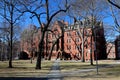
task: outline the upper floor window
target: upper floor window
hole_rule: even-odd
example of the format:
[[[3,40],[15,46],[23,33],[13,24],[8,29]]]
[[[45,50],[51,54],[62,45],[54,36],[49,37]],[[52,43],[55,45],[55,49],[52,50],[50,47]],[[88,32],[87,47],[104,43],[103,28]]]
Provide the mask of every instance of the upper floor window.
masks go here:
[[[76,36],[80,35],[80,33],[81,32],[77,31],[75,33]]]
[[[76,30],[75,35],[78,35]]]
[[[71,43],[71,39],[67,39],[67,43]]]
[[[67,32],[67,36],[70,36],[70,32]]]
[[[67,45],[67,50],[70,50],[71,49],[71,45]]]
[[[80,45],[76,45],[75,48],[76,50],[80,50]]]
[[[77,38],[76,37],[75,42],[79,42],[80,40],[81,39]]]

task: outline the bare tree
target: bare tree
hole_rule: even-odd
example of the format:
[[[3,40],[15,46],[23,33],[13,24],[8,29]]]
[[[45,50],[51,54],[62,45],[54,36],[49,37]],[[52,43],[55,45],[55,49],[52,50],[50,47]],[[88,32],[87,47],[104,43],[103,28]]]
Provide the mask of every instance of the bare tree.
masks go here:
[[[60,31],[61,29],[60,33],[57,29],[53,30],[55,31],[49,30],[50,31],[53,36],[54,34],[54,38],[52,42],[50,43],[53,43],[52,46],[49,56],[48,60],[50,60],[52,55],[52,52],[56,44],[57,46],[57,50],[56,48],[57,52],[60,48],[59,45],[59,40],[61,40],[61,50],[63,53],[64,49],[64,26],[65,26],[64,22],[62,22],[58,21],[57,24],[54,24],[60,26]],[[58,32],[56,35],[55,32]],[[61,54],[63,54],[62,52]]]
[[[0,15],[1,16],[8,22],[10,26],[9,30],[10,32],[9,31],[10,35],[9,38],[10,36],[10,45],[9,43],[10,49],[9,63],[9,68],[12,68],[12,60],[13,46],[13,35],[14,37],[13,33],[14,35],[13,29],[14,31],[14,27],[15,25],[23,14],[19,14],[17,9],[20,8],[21,8],[19,4],[18,5],[18,1],[14,0],[0,0],[0,6],[1,4],[0,10],[1,8]]]
[[[79,21],[81,19],[82,20],[83,19],[88,20],[86,19],[91,19],[91,26],[88,26],[92,28],[92,33],[93,35],[93,30],[96,25],[95,20],[97,21],[101,21],[106,17],[105,13],[106,15],[106,11],[108,7],[105,1],[103,0],[98,1],[100,0],[76,0],[74,1],[73,1],[72,5],[71,3],[72,6],[69,12],[70,17],[72,17],[76,20],[74,21]],[[93,65],[92,54],[93,50],[92,49],[92,43],[91,45],[91,54],[90,52],[91,56],[91,65]],[[82,61],[84,62],[85,61],[84,58],[84,53],[83,55],[84,51],[84,48],[82,48]],[[83,39],[85,38],[82,36],[83,34],[84,33],[80,33],[82,34],[81,36],[82,40]],[[91,36],[91,43],[93,39]],[[84,39],[83,41],[82,45],[84,45]],[[84,30],[86,26],[84,26],[83,28]],[[100,5],[102,6],[99,6]]]
[[[49,0],[44,0],[46,1],[41,0],[37,1],[35,0],[31,0],[30,2],[29,0],[29,4],[27,1],[22,2],[21,0],[20,3],[22,3],[25,9],[25,10],[21,12],[28,12],[32,14],[31,18],[32,16],[32,18],[35,17],[36,17],[39,24],[41,28],[41,37],[39,43],[39,52],[37,56],[36,69],[41,69],[41,57],[43,49],[43,46],[45,33],[50,25],[51,22],[56,15],[62,12],[65,12],[69,9],[70,5],[69,7],[68,2],[67,0],[63,1],[66,3],[64,4],[65,3],[61,4],[56,4],[56,2],[53,3],[58,6],[54,6],[52,3],[51,4]],[[44,22],[45,24],[43,27],[42,23]],[[57,8],[52,8],[53,6]],[[43,20],[44,18],[44,21]]]
[[[10,50],[10,27],[9,23],[5,22],[2,22],[1,27],[0,25],[0,30],[1,34],[0,35],[1,35],[2,43],[5,43],[3,44],[4,48],[3,46],[3,52],[6,59],[6,60],[10,58],[8,58],[9,56],[8,57]],[[19,37],[20,33],[19,35],[21,29],[20,28],[18,24],[14,26],[13,34],[13,53],[12,58],[14,58],[15,54],[17,57],[17,54],[16,54],[18,49],[17,48],[19,48],[14,46],[17,46],[19,42]],[[17,50],[14,50],[16,48]],[[15,45],[16,43],[17,45]],[[8,49],[7,50],[7,48],[8,48]]]
[[[21,40],[23,43],[22,44],[23,46],[26,41],[28,45],[29,44],[31,46],[25,46],[28,47],[27,50],[30,54],[28,54],[32,56],[30,56],[31,60],[31,64],[32,62],[33,57],[34,58],[35,49],[34,45],[35,43],[33,41],[34,34],[37,33],[37,29],[36,26],[35,26],[31,24],[32,25],[29,25],[26,29],[25,28],[21,34]]]
[[[120,2],[117,0],[113,1],[109,0],[106,0],[109,2],[107,3],[111,3],[109,5],[111,13],[110,17],[111,15],[113,19],[115,24],[114,27],[115,30],[119,33],[120,33],[120,25],[119,20],[120,14],[119,16],[120,11],[119,13],[120,8],[119,4],[120,6]]]
[[[107,53],[108,56],[110,52],[113,47],[114,43],[113,45],[115,38],[115,37],[117,34],[115,33],[120,33],[120,25],[119,20],[120,14],[119,16],[120,5],[119,7],[120,3],[119,0],[107,0],[107,1],[109,5],[108,4],[109,9],[110,13],[109,11],[109,16],[112,16],[114,23],[113,25],[105,25],[105,32],[106,42],[107,40],[106,46],[107,46],[112,43],[112,44],[108,50]]]

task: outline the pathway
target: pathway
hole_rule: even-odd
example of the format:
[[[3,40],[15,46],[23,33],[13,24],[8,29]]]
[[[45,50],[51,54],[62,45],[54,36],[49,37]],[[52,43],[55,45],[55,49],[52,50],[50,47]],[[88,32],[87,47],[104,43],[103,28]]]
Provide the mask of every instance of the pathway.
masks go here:
[[[71,76],[75,75],[79,73],[80,75],[80,73],[84,73],[94,71],[96,71],[96,68],[84,69],[72,71],[70,71],[62,73],[60,71],[60,65],[59,67],[60,60],[56,60],[53,65],[50,72],[47,77],[48,80],[63,80],[63,77],[67,76]],[[102,68],[112,67],[116,65],[104,65],[100,66],[99,64],[99,69]]]
[[[55,61],[52,67],[50,72],[47,77],[48,77],[48,80],[62,80],[62,77],[60,72],[60,68],[59,64],[60,60],[55,60]]]

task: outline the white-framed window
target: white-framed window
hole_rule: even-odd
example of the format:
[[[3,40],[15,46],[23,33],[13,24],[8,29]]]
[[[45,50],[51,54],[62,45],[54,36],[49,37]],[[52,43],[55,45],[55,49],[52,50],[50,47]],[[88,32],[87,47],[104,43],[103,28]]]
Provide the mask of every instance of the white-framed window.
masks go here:
[[[77,35],[80,35],[80,33],[81,32],[77,31]]]
[[[70,36],[71,35],[70,32],[67,32],[67,36]]]
[[[78,36],[78,32],[77,34],[78,30],[77,32],[76,30],[75,35]]]
[[[71,39],[67,39],[67,43],[71,43]]]
[[[76,45],[75,48],[76,50],[80,50],[80,45]]]
[[[67,45],[67,50],[70,50],[71,49],[71,45]]]
[[[80,40],[81,39],[77,38],[76,37],[75,42],[79,42]]]

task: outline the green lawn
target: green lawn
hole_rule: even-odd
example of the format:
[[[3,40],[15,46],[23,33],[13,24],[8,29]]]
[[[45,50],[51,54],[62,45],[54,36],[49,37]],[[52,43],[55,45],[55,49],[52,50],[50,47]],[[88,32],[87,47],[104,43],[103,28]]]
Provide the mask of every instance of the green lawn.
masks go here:
[[[96,73],[96,63],[95,61],[93,66],[91,66],[89,62],[81,63],[83,62],[72,62],[65,61],[61,63],[60,62],[61,68],[61,73],[69,73],[67,74],[74,72],[74,71],[78,71],[80,70],[94,68],[95,70],[87,72],[80,72],[70,75],[65,75],[64,80],[120,80],[120,64],[114,64],[117,62],[113,61],[106,60],[104,61],[99,61],[98,64],[99,62],[99,67],[103,67],[102,68],[98,68],[98,76]]]
[[[97,76],[96,71],[96,62],[94,62],[94,65],[90,65],[90,63],[88,62],[83,63],[79,61],[80,62],[74,61],[61,61],[60,64],[61,74],[70,73],[74,73],[76,70],[76,73],[74,74],[68,75],[64,75],[63,80],[120,80],[120,62],[119,64],[115,64],[116,62],[114,61],[110,61],[112,60],[108,61],[108,60],[103,61],[104,60],[97,62],[99,63],[99,67],[103,67],[98,69],[99,73]],[[13,62],[13,67],[15,67],[11,69],[9,68],[8,67],[8,61],[5,61],[1,62],[0,60],[0,77],[41,77],[46,76],[49,72],[54,61],[42,61],[42,69],[40,70],[36,70],[35,67],[35,63],[36,63],[35,59],[31,65],[30,60],[16,60],[14,61]],[[87,70],[85,69],[95,69],[95,70],[87,72],[78,72],[82,70]]]
[[[8,61],[5,61],[1,62],[0,60],[0,77],[35,77],[46,76],[49,72],[53,63],[53,61],[42,61],[42,69],[40,70],[36,70],[35,67],[35,63],[36,63],[35,59],[31,65],[30,60],[14,60],[13,63],[13,67],[15,67],[11,69],[9,68],[8,67]]]
[[[72,71],[77,70],[84,69],[95,68],[97,66],[91,66],[90,63],[87,62],[85,63],[74,61],[76,62],[72,61],[62,61],[60,64],[60,68],[62,72]]]

